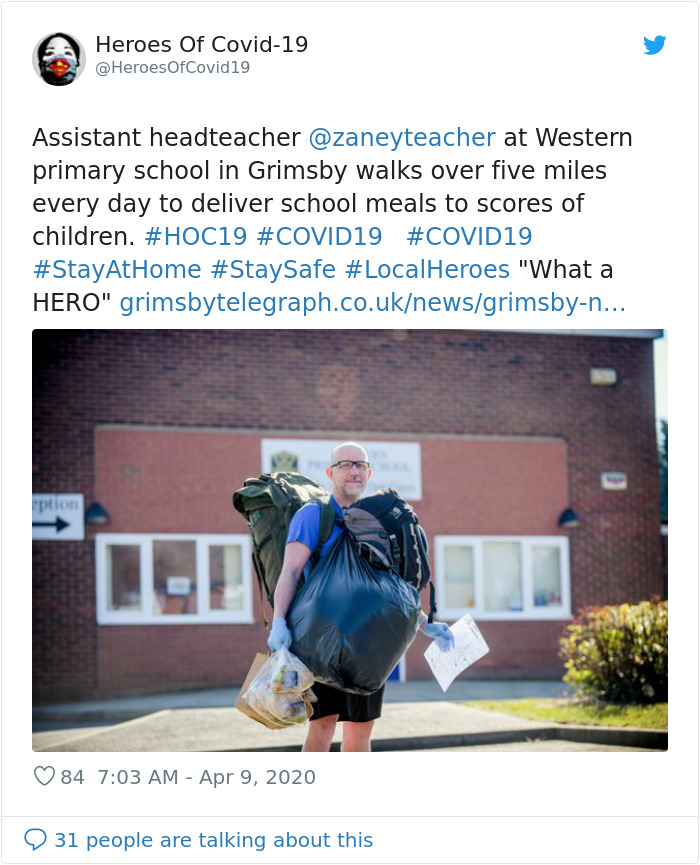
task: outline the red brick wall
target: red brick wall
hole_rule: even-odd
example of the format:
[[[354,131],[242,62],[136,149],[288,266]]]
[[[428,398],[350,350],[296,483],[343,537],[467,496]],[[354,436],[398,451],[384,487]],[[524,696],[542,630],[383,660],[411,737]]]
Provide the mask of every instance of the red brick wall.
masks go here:
[[[247,524],[232,508],[232,493],[250,476],[260,474],[260,435],[207,432],[154,430],[142,431],[98,428],[95,437],[96,497],[107,506],[110,517],[109,532],[248,533]]]
[[[216,533],[247,532],[246,522],[232,509],[231,494],[248,477],[261,473],[259,433],[180,431],[97,428],[95,438],[96,498],[107,507],[110,517],[109,532],[163,532]],[[414,503],[428,534],[557,534],[557,518],[568,502],[566,445],[563,441],[538,439],[482,440],[462,439],[422,439],[416,436],[421,445],[423,500]],[[362,442],[381,440],[376,434]]]
[[[516,481],[522,457],[502,477],[495,476],[491,459],[487,476],[477,460],[466,474],[450,468],[457,444],[447,436],[543,436],[560,438],[568,457],[568,497],[560,486],[552,499],[539,485],[513,497],[494,525],[497,532],[528,533],[510,526],[547,519],[547,534],[560,503],[571,504],[581,516],[581,528],[570,534],[573,606],[640,599],[663,591],[660,561],[651,343],[644,340],[515,333],[452,331],[206,331],[35,331],[34,491],[84,492],[87,504],[109,491],[113,532],[147,507],[155,522],[150,531],[171,531],[186,515],[185,499],[194,505],[188,531],[218,531],[230,512],[230,486],[220,504],[206,493],[221,478],[214,466],[227,465],[226,440],[213,432],[209,447],[219,449],[217,459],[193,478],[187,473],[195,454],[185,432],[170,456],[166,475],[155,486],[136,483],[158,454],[157,436],[144,444],[135,470],[131,452],[121,452],[122,477],[112,465],[110,487],[104,487],[98,425],[125,424],[322,432],[327,436],[442,436],[423,443],[423,477],[442,477],[459,499],[465,524],[453,530],[462,533],[487,532],[494,506],[491,490]],[[86,542],[34,543],[34,629],[36,699],[61,699],[107,693],[221,683],[221,671],[232,672],[260,639],[257,626],[230,628],[226,626],[166,626],[131,628],[128,646],[119,642],[125,628],[97,628],[95,621],[93,544]],[[551,675],[559,671],[555,647],[558,623],[485,623],[483,628],[493,650],[474,675]],[[618,370],[619,382],[614,388],[593,388],[589,383],[590,366],[611,366]],[[601,471],[626,471],[630,482],[626,493],[600,490]],[[240,456],[258,459],[257,438],[242,439]],[[158,665],[155,681],[143,664],[158,655],[178,662]],[[548,478],[551,460],[538,457],[537,477]],[[438,495],[427,488],[423,507],[439,509]],[[159,506],[163,490],[180,490],[164,511]],[[112,490],[132,490],[132,497],[112,503]]]

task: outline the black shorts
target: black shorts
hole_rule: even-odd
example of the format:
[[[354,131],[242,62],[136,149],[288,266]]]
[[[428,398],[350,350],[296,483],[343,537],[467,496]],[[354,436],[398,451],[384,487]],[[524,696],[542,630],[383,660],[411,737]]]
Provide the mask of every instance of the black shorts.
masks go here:
[[[378,719],[381,715],[384,691],[384,686],[374,693],[367,696],[348,693],[316,682],[312,687],[313,693],[317,696],[317,701],[312,703],[313,711],[310,721],[333,715],[339,715],[339,721],[366,722]]]

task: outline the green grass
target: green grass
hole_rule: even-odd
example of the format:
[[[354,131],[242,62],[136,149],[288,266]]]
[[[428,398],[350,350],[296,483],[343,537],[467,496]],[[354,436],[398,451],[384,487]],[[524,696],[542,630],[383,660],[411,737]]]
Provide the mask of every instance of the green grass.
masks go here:
[[[589,704],[569,699],[518,699],[516,700],[481,701],[469,701],[465,706],[500,712],[531,720],[569,724],[594,725],[617,727],[633,727],[649,729],[664,730],[668,729],[668,704],[639,705]]]

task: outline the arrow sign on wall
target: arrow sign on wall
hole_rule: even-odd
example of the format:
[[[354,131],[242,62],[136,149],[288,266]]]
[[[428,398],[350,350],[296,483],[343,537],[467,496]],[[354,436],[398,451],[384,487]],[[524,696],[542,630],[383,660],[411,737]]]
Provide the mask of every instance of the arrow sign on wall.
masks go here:
[[[59,541],[84,540],[85,535],[84,522],[84,496],[80,494],[34,493],[32,497],[32,539],[38,541]]]
[[[70,524],[57,516],[54,521],[50,522],[33,522],[32,525],[33,528],[38,527],[55,527],[57,533],[61,531],[70,525]]]

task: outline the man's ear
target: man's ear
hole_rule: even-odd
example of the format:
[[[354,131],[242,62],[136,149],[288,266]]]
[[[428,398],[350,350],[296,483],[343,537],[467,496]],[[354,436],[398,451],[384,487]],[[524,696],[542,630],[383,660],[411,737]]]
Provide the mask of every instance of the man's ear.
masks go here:
[[[330,467],[326,467],[325,471],[328,478],[332,480],[332,470]]]

